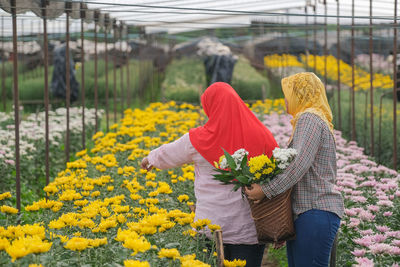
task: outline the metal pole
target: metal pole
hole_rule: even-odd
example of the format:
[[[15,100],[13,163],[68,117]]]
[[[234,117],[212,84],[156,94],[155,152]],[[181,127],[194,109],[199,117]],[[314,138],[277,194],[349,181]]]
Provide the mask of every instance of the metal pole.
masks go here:
[[[21,44],[20,46],[20,50],[22,53],[21,57],[22,59],[22,66],[23,66],[26,66],[25,61],[25,49],[24,44],[25,46],[24,39],[24,19],[22,18],[20,18],[21,26],[21,36],[20,40]],[[22,69],[22,75],[21,75],[23,80],[26,80],[26,76],[25,69],[24,67]]]
[[[338,69],[337,74],[338,75],[337,82],[338,94],[337,98],[338,104],[338,129],[340,130],[342,129],[341,118],[341,104],[340,100],[341,88],[340,69],[340,31],[339,6],[339,0],[335,0],[337,1],[337,65]]]
[[[106,78],[105,85],[105,94],[106,100],[105,98],[106,106],[106,128],[108,132],[109,130],[109,108],[108,97],[109,93],[108,82],[108,51],[107,44],[108,40],[107,31],[108,22],[108,18],[106,15],[105,20],[105,80]]]
[[[30,78],[34,78],[34,70],[41,67],[39,66],[41,65],[37,66],[36,68],[32,69],[32,71],[30,73]],[[33,27],[34,29],[34,24],[32,21],[31,23],[30,36],[33,36],[33,31],[34,33]]]
[[[129,27],[127,30],[127,40],[126,38],[127,46],[127,52],[126,50],[127,58],[127,63],[126,67],[127,75],[127,96],[128,108],[130,107],[131,103],[130,85],[130,78],[129,61],[130,57],[129,44]]]
[[[95,11],[94,16],[95,27],[94,30],[94,58],[95,62],[94,71],[94,80],[95,108],[95,132],[99,131],[98,130],[98,64],[97,45],[97,31],[98,15],[99,17],[98,11]]]
[[[373,93],[373,62],[372,53],[373,48],[372,33],[373,35],[372,28],[372,0],[370,0],[370,18],[369,39],[369,44],[370,64],[370,138],[371,156],[375,155],[374,154],[374,124],[373,103],[374,105],[373,98],[374,94]]]
[[[16,0],[11,0],[12,25],[13,37],[12,36],[13,42],[13,86],[14,108],[14,112],[15,134],[15,142],[16,176],[16,204],[19,211],[21,210],[21,205],[20,176],[20,148],[19,143],[20,145],[19,128],[19,101],[18,78],[18,63],[17,56],[18,52],[17,41],[17,30],[16,7]]]
[[[316,66],[317,62],[316,53],[316,44],[317,42],[316,37],[317,17],[317,0],[315,0],[314,9],[314,26],[313,33],[314,37],[313,50],[314,56],[313,54],[314,64],[313,68],[314,74],[316,71]]]
[[[334,267],[336,266],[336,262],[337,246],[338,234],[336,234],[333,245],[331,250],[330,263],[330,267]]]
[[[124,59],[122,45],[122,24],[121,24],[119,29],[120,35],[120,53],[121,57],[120,74],[120,92],[121,102],[120,100],[121,106],[121,118],[123,118],[124,114],[124,102],[125,98],[124,98],[123,73],[123,67]]]
[[[49,1],[43,0],[41,2],[43,21],[43,32],[44,54],[44,93],[45,115],[45,163],[46,181],[46,185],[50,184],[49,183],[50,170],[49,165],[49,101],[48,78],[48,48],[47,25],[47,12],[46,7]]]
[[[352,73],[352,77],[351,98],[351,123],[352,127],[351,136],[351,140],[356,140],[356,134],[355,115],[355,75],[354,70],[355,72],[354,65],[354,26],[355,28],[354,18],[355,12],[354,8],[354,4],[355,0],[352,0],[352,18],[351,39],[351,57]]]
[[[326,88],[327,82],[327,30],[328,26],[327,21],[327,4],[326,0],[324,0],[324,4],[325,18],[324,37],[324,82]]]
[[[397,93],[397,0],[395,0],[394,13],[394,38],[393,59],[393,80],[394,84],[393,91],[393,169],[397,171],[397,116],[397,103],[396,99]]]
[[[117,91],[116,78],[116,48],[117,50],[116,43],[116,35],[117,27],[115,23],[113,26],[113,39],[114,43],[113,45],[114,49],[113,60],[113,80],[114,86],[113,101],[114,119],[114,123],[118,122],[117,121],[116,102]]]
[[[70,161],[69,160],[69,156],[70,128],[69,121],[70,113],[69,115],[70,99],[70,64],[69,45],[69,41],[70,37],[69,30],[69,14],[71,9],[72,3],[73,2],[66,2],[65,4],[66,18],[66,50],[65,54],[66,66],[66,122],[67,120],[66,125],[67,126],[66,131],[66,143],[65,148],[66,158],[66,162]]]
[[[308,47],[308,15],[307,4],[305,7],[305,12],[306,18],[305,16],[306,21],[305,38],[305,48],[306,52],[305,59],[306,70],[308,70],[309,65],[308,64],[308,58],[309,54]]]
[[[83,9],[83,3],[81,3],[80,5],[81,11],[80,9],[81,23],[81,82],[82,86],[81,95],[82,115],[82,149],[85,149],[86,145],[85,144],[86,135],[85,132],[85,77],[84,73],[85,67],[84,69],[85,64],[85,60],[84,55],[85,57],[84,50],[84,24],[85,12]]]
[[[1,57],[2,64],[2,72],[1,70],[2,76],[2,91],[3,107],[4,113],[6,110],[6,101],[7,103],[6,95],[5,78],[6,80],[5,73],[5,60],[6,60],[4,56],[4,17],[3,15],[1,20],[2,24],[2,59]]]

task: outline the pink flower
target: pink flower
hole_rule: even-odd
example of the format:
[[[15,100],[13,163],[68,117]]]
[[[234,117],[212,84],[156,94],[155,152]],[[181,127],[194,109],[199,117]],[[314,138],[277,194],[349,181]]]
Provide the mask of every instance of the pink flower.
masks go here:
[[[386,232],[390,230],[390,228],[386,226],[376,226],[377,230],[381,232]]]
[[[350,199],[354,202],[357,202],[364,203],[368,200],[364,197],[362,196],[352,196]]]
[[[394,237],[398,239],[400,239],[400,231],[390,231],[386,233],[386,236],[390,237]]]
[[[389,200],[381,200],[376,203],[381,206],[393,207],[393,202]]]
[[[400,240],[394,240],[393,239],[392,244],[398,247],[400,247]]]
[[[358,213],[353,209],[345,209],[345,214],[348,216],[356,216]]]
[[[349,222],[348,227],[353,228],[358,228],[356,227],[360,224],[360,220],[356,218],[350,218],[350,224]]]
[[[377,235],[373,235],[372,238],[374,242],[379,243],[380,243],[385,241],[387,237],[385,235],[381,234],[375,234]]]
[[[389,253],[393,255],[400,255],[400,248],[398,247],[391,247],[390,252]]]
[[[371,236],[364,236],[366,237],[359,238],[354,240],[355,243],[362,246],[368,247],[373,244],[373,240],[372,240]]]
[[[388,212],[384,212],[383,215],[384,216],[388,217],[392,215],[393,213],[394,212],[386,211]]]
[[[360,234],[364,236],[371,235],[374,233],[372,229],[367,229],[369,230],[364,230],[360,231]]]
[[[361,182],[360,187],[375,187],[377,183],[375,182],[377,181],[366,181],[362,183]]]
[[[374,216],[371,212],[367,211],[363,210],[365,211],[361,211],[359,214],[359,218],[364,221],[370,221],[374,220],[375,216],[375,214]]]
[[[354,256],[359,257],[363,257],[365,255],[366,251],[365,249],[358,249],[360,250],[355,250],[352,252],[351,252]]]
[[[373,260],[371,260],[365,257],[361,258],[360,257],[356,257],[355,259],[357,263],[358,264],[354,266],[361,267],[374,267],[374,263]]]
[[[6,159],[5,162],[7,164],[11,165],[15,165],[15,164],[14,160],[10,160]]]
[[[375,205],[369,205],[367,206],[368,210],[369,210],[373,212],[378,212],[380,208],[379,206]]]
[[[382,243],[376,243],[378,244],[373,244],[369,246],[369,250],[370,249],[372,254],[376,255],[377,254],[389,253],[391,251],[392,247],[390,245]]]

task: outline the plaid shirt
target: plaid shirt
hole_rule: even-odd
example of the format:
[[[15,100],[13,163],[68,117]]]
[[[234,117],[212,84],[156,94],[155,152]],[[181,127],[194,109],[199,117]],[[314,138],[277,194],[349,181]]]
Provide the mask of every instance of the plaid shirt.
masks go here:
[[[334,189],[337,174],[336,163],[336,150],[334,138],[325,122],[316,115],[311,113],[304,113],[298,120],[292,141],[289,146],[297,150],[298,154],[294,160],[287,168],[284,172],[276,177],[270,182],[262,186],[262,190],[269,199],[293,187],[292,196],[292,209],[295,217],[302,213],[311,209],[318,209],[333,212],[342,218],[344,211],[344,206],[342,197],[340,192]]]

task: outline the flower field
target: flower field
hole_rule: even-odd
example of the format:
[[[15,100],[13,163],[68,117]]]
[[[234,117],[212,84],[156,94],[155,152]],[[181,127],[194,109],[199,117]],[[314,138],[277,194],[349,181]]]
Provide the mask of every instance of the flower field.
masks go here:
[[[0,196],[0,266],[27,265],[59,266],[216,266],[216,261],[214,244],[192,229],[215,231],[219,227],[208,220],[193,222],[194,214],[190,208],[195,202],[193,191],[194,168],[190,165],[171,170],[155,170],[148,172],[139,168],[140,161],[153,148],[176,139],[200,123],[204,119],[198,107],[187,104],[177,105],[174,101],[166,104],[152,103],[145,109],[126,109],[124,118],[118,124],[112,125],[109,133],[98,132],[93,136],[94,146],[90,149],[78,152],[76,160],[69,163],[44,190],[49,197],[26,205],[23,212],[25,220],[19,225],[10,192],[3,192]],[[378,166],[367,158],[356,144],[344,140],[338,131],[336,137],[338,148],[338,188],[345,196],[346,214],[339,236],[338,266],[350,266],[355,263],[361,266],[391,266],[400,261],[400,194],[398,173],[383,166]],[[273,133],[278,143],[284,147],[291,132],[290,117],[283,114],[284,100],[255,102],[252,108]],[[244,266],[244,262],[226,262],[225,266]]]
[[[335,135],[337,147],[337,165],[338,169],[337,184],[337,189],[342,192],[345,202],[345,214],[338,236],[338,259],[337,266],[389,266],[399,266],[400,258],[400,191],[399,187],[400,175],[395,171],[369,160],[367,156],[363,154],[363,149],[357,146],[356,142],[349,142],[342,138],[340,132],[336,130]],[[264,122],[271,131],[281,146],[285,145],[291,133],[290,116],[284,115],[271,114],[264,117]]]
[[[264,57],[264,63],[267,67],[272,68],[301,67],[305,69],[306,55],[301,55],[299,58],[296,56],[288,54],[279,55],[275,54]],[[355,90],[365,91],[370,89],[370,74],[362,68],[355,66]],[[375,73],[373,79],[373,84],[374,88],[391,89],[393,88],[393,81],[390,75]],[[332,81],[338,81],[338,65],[337,58],[331,55],[327,55],[327,78]],[[340,61],[340,66],[341,70],[340,75],[340,82],[350,87],[352,86],[352,69],[350,65],[341,60]],[[325,56],[309,55],[308,58],[308,65],[311,69],[316,61],[316,72],[323,77],[325,74]]]
[[[44,187],[44,181],[45,171],[44,167],[45,139],[45,112],[34,113],[27,115],[22,112],[20,126],[19,124],[20,134],[21,177],[22,185],[24,187],[22,202],[27,204],[29,200],[35,198],[28,195],[28,191],[33,190],[40,182]],[[0,112],[0,178],[0,184],[4,189],[9,190],[14,189],[15,177],[15,144],[14,115],[6,113]],[[60,108],[49,112],[49,139],[50,161],[50,166],[64,166],[65,162],[64,143],[64,138],[66,131],[66,108]],[[71,151],[76,151],[81,150],[82,116],[82,109],[74,106],[70,109],[70,135]],[[95,120],[95,109],[85,109],[85,120],[86,134],[91,136],[94,132]],[[102,117],[103,111],[98,110],[98,117]]]

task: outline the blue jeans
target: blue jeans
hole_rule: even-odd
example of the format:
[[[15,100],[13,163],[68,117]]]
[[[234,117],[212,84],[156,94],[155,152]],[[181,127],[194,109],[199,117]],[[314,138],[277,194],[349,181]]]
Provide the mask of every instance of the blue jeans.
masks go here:
[[[330,252],[337,232],[340,225],[340,219],[336,214],[326,211],[314,209],[301,213],[295,221],[296,240],[287,241],[287,254],[289,267],[327,267],[329,263]]]
[[[224,256],[226,260],[232,261],[235,259],[246,260],[246,267],[259,267],[261,266],[265,245],[257,245],[259,244],[251,245],[242,245],[224,244]]]

